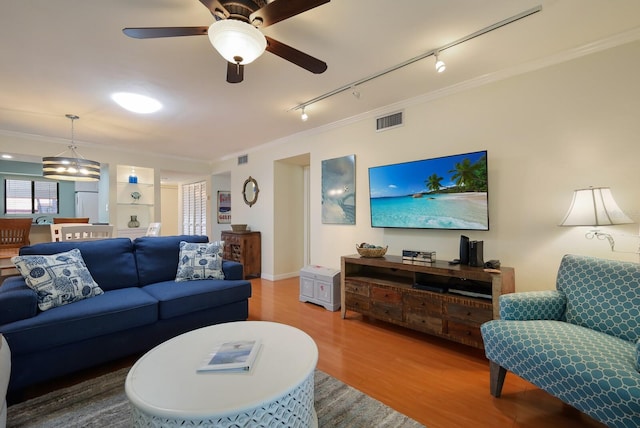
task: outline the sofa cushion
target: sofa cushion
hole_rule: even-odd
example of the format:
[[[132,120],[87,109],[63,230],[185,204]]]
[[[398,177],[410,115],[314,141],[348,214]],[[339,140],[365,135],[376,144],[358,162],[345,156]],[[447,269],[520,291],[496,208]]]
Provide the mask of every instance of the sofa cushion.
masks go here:
[[[74,241],[41,243],[20,248],[20,255],[49,255],[71,250],[75,248],[79,249],[86,265],[95,281],[104,291],[135,286],[138,286],[138,278],[132,243],[129,238],[112,238],[103,240],[72,242]]]
[[[557,277],[557,289],[564,293],[567,299],[566,308],[566,321],[578,325],[615,336],[635,343],[640,337],[640,264],[636,263],[602,259],[591,257],[571,255],[565,255],[562,260]]]
[[[179,282],[192,280],[215,279],[225,279],[222,269],[222,261],[223,243],[218,241],[210,243],[189,243],[185,241],[181,241],[179,245],[180,250],[179,259],[175,281]]]
[[[167,319],[198,311],[212,308],[247,299],[251,296],[251,282],[244,280],[199,280],[184,282],[166,281],[144,286],[142,289],[159,301],[159,319]]]
[[[36,290],[39,309],[43,311],[103,294],[103,290],[96,284],[86,266],[78,248],[71,251],[50,255],[14,256],[12,260],[30,288]]]
[[[135,256],[138,268],[138,276],[140,285],[146,285],[164,281],[174,281],[176,277],[178,263],[178,259],[180,250],[179,245],[181,241],[200,243],[204,243],[208,242],[208,237],[199,235],[179,235],[177,236],[155,237],[144,237],[136,238],[133,243]]]
[[[21,276],[15,276],[5,279],[0,288],[0,331],[3,324],[11,323],[15,321],[32,317],[36,315],[38,310],[37,305],[37,296],[34,290],[28,287]]]
[[[16,355],[24,353],[40,351],[70,343],[79,342],[83,340],[130,329],[135,327],[155,323],[158,318],[157,301],[147,293],[136,287],[114,290],[91,299],[86,299],[70,305],[54,308],[39,314],[35,317],[14,322],[3,326],[2,331],[11,345],[13,351]]]

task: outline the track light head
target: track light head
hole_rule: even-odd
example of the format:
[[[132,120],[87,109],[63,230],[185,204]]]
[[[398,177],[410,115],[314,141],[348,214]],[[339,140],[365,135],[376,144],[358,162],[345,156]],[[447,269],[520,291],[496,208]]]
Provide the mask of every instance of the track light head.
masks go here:
[[[301,119],[302,121],[306,121],[308,120],[308,116],[305,111],[305,107],[303,105],[301,115]]]
[[[436,60],[435,64],[435,68],[438,73],[441,73],[445,71],[446,69],[446,65],[443,61],[439,59],[439,55],[437,52],[435,55],[435,60]]]

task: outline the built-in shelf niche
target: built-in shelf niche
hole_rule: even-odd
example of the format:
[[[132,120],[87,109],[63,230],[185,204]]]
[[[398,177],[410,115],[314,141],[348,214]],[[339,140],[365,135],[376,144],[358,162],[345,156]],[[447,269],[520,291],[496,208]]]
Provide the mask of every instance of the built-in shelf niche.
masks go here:
[[[117,165],[117,219],[116,224],[118,231],[118,236],[125,236],[134,237],[141,236],[141,230],[146,230],[150,223],[154,221],[154,195],[155,191],[154,184],[154,169],[129,165]],[[136,216],[139,225],[136,229],[128,226],[132,216]],[[135,174],[137,182],[131,182],[130,176]],[[135,192],[141,196],[137,199],[131,195]]]

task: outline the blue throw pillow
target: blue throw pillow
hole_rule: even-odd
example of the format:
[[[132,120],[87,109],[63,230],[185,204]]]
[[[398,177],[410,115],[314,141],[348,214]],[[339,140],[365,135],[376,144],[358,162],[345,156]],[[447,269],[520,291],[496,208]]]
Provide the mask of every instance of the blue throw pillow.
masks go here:
[[[640,372],[640,338],[636,343],[636,370]]]
[[[219,241],[208,243],[189,243],[185,241],[181,241],[179,245],[180,250],[177,273],[175,281],[179,282],[192,280],[215,279],[224,279],[224,274],[222,270],[222,260],[223,242]]]
[[[51,255],[29,255],[12,257],[12,261],[25,280],[26,284],[36,292],[38,307],[42,311],[102,294],[104,292],[93,279],[85,264],[79,249],[74,249],[70,251]]]

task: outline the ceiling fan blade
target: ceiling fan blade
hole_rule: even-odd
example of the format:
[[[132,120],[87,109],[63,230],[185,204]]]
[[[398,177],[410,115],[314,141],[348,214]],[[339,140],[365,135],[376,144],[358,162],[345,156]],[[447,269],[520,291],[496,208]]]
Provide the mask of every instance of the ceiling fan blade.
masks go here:
[[[263,28],[314,8],[323,4],[330,2],[330,0],[275,0],[250,15],[250,22],[254,22],[257,18],[262,21],[260,27]],[[204,3],[206,1],[200,0]]]
[[[243,81],[244,69],[244,65],[232,63],[233,62],[228,62],[227,67],[227,83],[239,83]]]
[[[265,35],[267,42],[266,50],[315,74],[323,73],[328,68],[326,63],[307,54],[269,37]]]
[[[123,31],[129,37],[141,39],[185,36],[206,35],[208,32],[208,26],[200,26],[198,27],[165,27],[143,28],[124,28]]]
[[[229,18],[230,14],[224,6],[217,0],[199,0],[203,5],[208,8],[213,15],[219,17],[220,19],[224,19]]]

